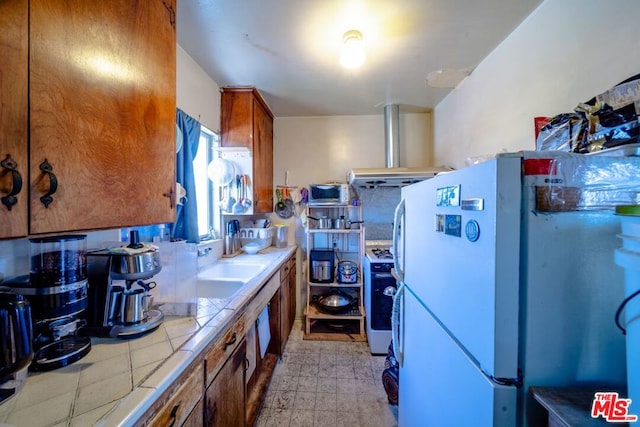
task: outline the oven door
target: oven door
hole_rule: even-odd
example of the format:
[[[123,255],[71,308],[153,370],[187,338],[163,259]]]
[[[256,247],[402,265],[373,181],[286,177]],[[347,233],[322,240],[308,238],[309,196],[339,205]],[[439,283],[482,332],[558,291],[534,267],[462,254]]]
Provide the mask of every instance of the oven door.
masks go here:
[[[393,301],[393,297],[397,288],[397,284],[395,279],[390,272],[371,272],[371,305],[370,309],[371,323],[372,330],[391,330],[391,318]]]

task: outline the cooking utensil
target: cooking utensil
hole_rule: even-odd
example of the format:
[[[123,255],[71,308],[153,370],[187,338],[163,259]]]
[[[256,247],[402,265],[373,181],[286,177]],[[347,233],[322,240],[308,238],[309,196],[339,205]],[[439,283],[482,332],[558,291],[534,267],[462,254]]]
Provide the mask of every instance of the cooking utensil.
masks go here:
[[[242,204],[246,211],[247,210],[252,207],[252,202],[250,198],[249,197],[249,176],[245,174],[242,177],[243,198],[242,203]]]
[[[314,228],[321,229],[328,229],[332,228],[332,219],[328,217],[324,216],[319,218],[311,216],[307,217],[316,221],[316,227]]]
[[[282,193],[280,189],[276,189],[276,193],[277,201],[275,208],[276,213],[281,210],[283,210],[285,207],[282,197]]]
[[[234,205],[233,204],[232,212],[235,214],[240,214],[244,212],[244,208],[242,205],[241,201],[241,197],[242,197],[240,188],[241,186],[241,180],[240,175],[236,175],[236,179],[235,182],[237,199]]]
[[[210,162],[207,168],[207,175],[209,179],[218,185],[223,186],[228,184],[232,181],[235,174],[235,168],[232,162],[228,160],[218,157]]]
[[[346,216],[340,216],[340,217],[333,220],[333,228],[338,229],[346,229],[347,227],[347,221],[345,217]]]
[[[226,185],[225,190],[226,188],[226,200],[224,204],[223,205],[225,212],[227,212],[231,213],[234,205],[235,205],[236,201],[236,200],[232,195],[232,184],[231,182]]]
[[[111,257],[111,275],[112,279],[135,280],[149,278],[159,273],[161,269],[160,253],[155,246],[142,244],[139,240],[139,232],[133,229],[130,233],[130,244],[125,247],[110,249],[108,253]]]
[[[319,310],[331,314],[338,314],[346,312],[356,303],[356,299],[345,293],[340,291],[332,291],[327,294],[319,296],[315,294],[312,298]]]

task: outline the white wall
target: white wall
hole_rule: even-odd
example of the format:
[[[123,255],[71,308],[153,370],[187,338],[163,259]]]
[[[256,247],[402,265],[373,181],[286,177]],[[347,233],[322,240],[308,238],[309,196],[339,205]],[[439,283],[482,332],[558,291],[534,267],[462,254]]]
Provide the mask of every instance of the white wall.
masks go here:
[[[220,128],[220,92],[219,87],[189,55],[179,46],[177,46],[176,92],[177,103],[177,107],[196,119],[210,130],[218,132]]]
[[[345,182],[348,172],[355,167],[385,167],[385,156],[384,116],[381,110],[381,115],[353,116],[289,117],[274,118],[274,185],[284,185],[285,171],[289,170],[289,185],[305,186],[311,183],[320,183],[328,181],[338,181]],[[400,118],[400,162],[401,166],[424,166],[431,165],[431,113],[410,113],[401,111]]]
[[[572,111],[579,102],[583,102],[640,72],[640,0],[591,1],[577,0],[546,0],[474,70],[472,74],[434,109],[434,155],[436,164],[447,164],[457,168],[464,166],[466,157],[494,154],[502,149],[513,151],[535,149],[533,117],[538,116],[553,116],[560,113]]]

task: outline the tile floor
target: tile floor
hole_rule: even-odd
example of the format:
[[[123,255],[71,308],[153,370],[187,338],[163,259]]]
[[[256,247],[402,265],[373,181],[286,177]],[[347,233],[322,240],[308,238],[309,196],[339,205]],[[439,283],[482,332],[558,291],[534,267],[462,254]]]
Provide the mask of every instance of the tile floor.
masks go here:
[[[302,322],[297,319],[282,357],[276,367],[262,408],[255,425],[259,427],[267,426],[290,427],[306,426],[331,427],[347,426],[352,427],[397,427],[397,407],[389,404],[380,378],[384,369],[385,356],[371,356],[367,343],[323,341],[307,341],[302,339]]]

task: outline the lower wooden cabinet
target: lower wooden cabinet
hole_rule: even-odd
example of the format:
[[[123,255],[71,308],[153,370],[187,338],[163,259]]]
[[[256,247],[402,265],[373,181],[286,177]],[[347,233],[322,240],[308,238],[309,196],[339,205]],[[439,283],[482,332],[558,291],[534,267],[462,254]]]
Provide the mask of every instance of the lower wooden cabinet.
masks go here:
[[[231,427],[236,426],[241,427],[245,426],[246,409],[245,404],[245,375],[246,341],[243,339],[231,356],[225,363],[205,392],[205,403],[204,408],[205,426],[212,426]]]
[[[203,404],[202,399],[193,410],[191,413],[182,425],[184,427],[204,427],[203,416]]]
[[[175,391],[164,405],[160,408],[146,425],[153,426],[175,426],[190,425],[193,426],[202,425],[202,417],[192,414],[192,410],[197,407],[203,396],[204,372],[202,363],[200,363],[195,370]],[[200,424],[197,423],[199,418]],[[188,425],[185,421],[190,423]]]
[[[185,371],[136,425],[141,426],[187,426],[191,427],[208,426],[238,427],[251,426],[255,423],[273,372],[289,336],[295,317],[296,295],[296,257],[292,256],[282,266],[279,272],[272,276],[226,331],[207,347],[206,351],[201,354],[199,361],[189,368],[192,372]],[[256,320],[265,306],[269,306],[270,341],[264,357],[260,354]],[[249,356],[253,359],[253,373],[247,377],[247,369],[250,365]],[[247,348],[247,336],[251,347],[250,352]]]
[[[280,328],[281,334],[280,347],[280,354],[283,353],[295,319],[296,307],[296,257],[294,255],[284,263],[280,270],[280,278],[281,282],[280,295],[280,303],[281,321]]]

